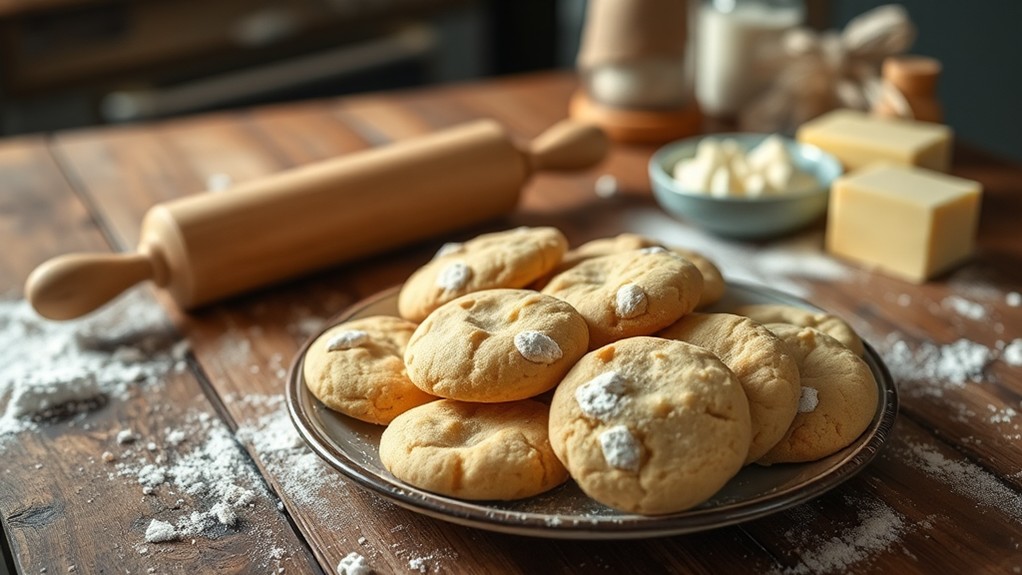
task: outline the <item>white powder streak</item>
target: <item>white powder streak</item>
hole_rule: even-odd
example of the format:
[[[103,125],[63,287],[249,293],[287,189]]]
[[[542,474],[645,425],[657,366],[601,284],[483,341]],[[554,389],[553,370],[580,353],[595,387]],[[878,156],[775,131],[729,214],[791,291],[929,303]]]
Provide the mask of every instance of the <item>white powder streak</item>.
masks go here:
[[[982,468],[966,460],[959,461],[948,459],[933,447],[921,444],[908,444],[907,448],[898,449],[899,456],[905,461],[945,484],[955,492],[976,502],[978,506],[986,507],[993,511],[1005,513],[1012,517],[1016,522],[1022,522],[1022,495],[1009,488],[995,476]]]
[[[962,316],[977,321],[984,319],[987,315],[987,310],[983,305],[966,299],[960,296],[952,295],[943,299],[941,303],[942,307],[949,309]]]
[[[837,536],[825,537],[812,530],[798,531],[791,529],[782,536],[798,550],[801,564],[780,572],[789,575],[797,575],[845,572],[854,567],[867,563],[877,554],[886,550],[897,543],[908,528],[904,518],[882,501],[862,498],[857,498],[849,504],[860,510],[857,515],[858,523],[845,529]]]
[[[324,520],[331,520],[344,511],[329,506],[327,498],[320,496],[320,491],[331,484],[335,490],[342,488],[343,483],[339,482],[337,474],[305,445],[288,416],[283,395],[267,396],[247,396],[242,400],[250,405],[264,407],[268,412],[253,423],[240,426],[235,436],[241,441],[250,444],[270,473],[280,482],[282,490],[291,500],[313,511]]]

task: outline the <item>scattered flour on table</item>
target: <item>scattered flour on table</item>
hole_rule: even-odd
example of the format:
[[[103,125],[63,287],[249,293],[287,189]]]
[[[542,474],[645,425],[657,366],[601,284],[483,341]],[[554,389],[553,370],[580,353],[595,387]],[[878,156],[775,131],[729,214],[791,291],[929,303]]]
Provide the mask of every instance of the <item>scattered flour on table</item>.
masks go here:
[[[290,552],[279,546],[279,534],[276,530],[257,527],[258,514],[274,508],[277,500],[266,487],[261,476],[230,430],[220,419],[205,412],[187,411],[177,428],[166,428],[150,442],[117,443],[117,439],[126,431],[137,437],[130,429],[110,436],[110,448],[119,452],[112,461],[105,463],[108,480],[137,482],[142,496],[155,498],[155,516],[148,518],[144,536],[144,543],[159,544],[197,538],[216,539],[226,534],[245,529],[249,537],[255,538],[257,547],[266,551],[260,566],[275,570],[291,559]],[[138,547],[139,553],[151,553],[154,548]]]
[[[852,277],[853,269],[826,254],[823,249],[823,236],[821,232],[813,231],[765,244],[737,242],[721,239],[689,226],[682,225],[658,210],[650,207],[625,211],[622,215],[625,230],[635,230],[670,245],[687,248],[699,252],[714,261],[726,279],[766,285],[802,297],[810,296],[810,290],[798,279],[808,279],[824,281],[840,281]]]
[[[924,384],[922,391],[928,390],[931,395],[941,395],[944,388],[963,387],[968,382],[982,382],[986,366],[996,358],[995,351],[984,345],[965,339],[942,345],[926,342],[913,346],[901,338],[899,334],[893,333],[888,336],[884,345],[880,346],[882,356],[893,377],[899,382],[914,382]]]
[[[345,490],[346,486],[332,469],[307,447],[297,432],[287,412],[283,395],[251,395],[240,398],[228,397],[228,401],[241,401],[251,406],[260,408],[266,412],[253,423],[240,426],[236,433],[238,440],[251,445],[269,471],[280,483],[284,494],[296,503],[316,513],[321,519],[329,521],[337,518],[342,511],[331,507],[327,498],[319,496],[322,489]]]
[[[957,295],[952,295],[942,299],[941,306],[946,309],[949,309],[962,316],[970,319],[978,321],[987,317],[987,310],[982,304],[969,300]]]
[[[1017,521],[1022,523],[1022,495],[1007,486],[997,477],[977,465],[965,460],[951,460],[932,447],[927,445],[910,443],[905,447],[898,447],[895,453],[900,460],[904,461],[941,481],[957,494],[971,499],[976,502],[977,507],[984,507],[1007,514]]]
[[[876,555],[898,544],[905,533],[914,526],[896,511],[881,501],[861,497],[849,498],[848,504],[857,510],[857,523],[846,527],[835,536],[822,535],[815,529],[802,527],[789,530],[781,535],[798,551],[800,564],[776,572],[791,575],[854,572],[865,572],[865,568]]]
[[[144,495],[158,495],[165,491],[167,496],[183,494],[192,496],[199,503],[190,509],[181,509],[173,523],[174,539],[216,531],[238,524],[238,510],[245,510],[259,498],[268,499],[269,495],[257,473],[227,427],[219,420],[203,412],[187,414],[184,429],[166,430],[165,438],[184,436],[176,445],[188,446],[182,449],[166,449],[154,456],[150,450],[128,449],[120,457],[109,477],[131,477],[138,482]],[[167,542],[167,529],[162,524],[164,517],[158,524],[155,518],[149,527],[158,529],[155,536]],[[146,537],[147,542],[158,542],[147,530]]]
[[[134,386],[159,383],[168,372],[185,369],[184,356],[188,346],[181,344],[158,304],[145,299],[140,292],[130,292],[102,310],[83,320],[55,322],[39,317],[25,300],[0,301],[0,379],[0,451],[13,434],[37,428],[42,422],[64,418],[96,409],[111,399],[124,399],[130,396]]]

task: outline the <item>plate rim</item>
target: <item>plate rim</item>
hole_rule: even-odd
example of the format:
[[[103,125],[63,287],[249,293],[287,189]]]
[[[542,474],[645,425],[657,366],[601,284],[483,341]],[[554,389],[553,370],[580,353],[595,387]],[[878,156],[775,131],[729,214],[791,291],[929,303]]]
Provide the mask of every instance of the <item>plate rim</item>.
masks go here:
[[[305,413],[312,408],[304,406],[302,365],[309,347],[328,329],[367,308],[397,295],[401,286],[397,285],[380,291],[356,302],[334,316],[304,342],[292,360],[285,386],[285,400],[291,421],[302,440],[324,461],[360,486],[373,492],[406,509],[438,519],[466,526],[505,533],[556,539],[629,539],[686,534],[732,525],[760,518],[808,501],[840,485],[861,471],[874,459],[893,431],[899,408],[899,399],[895,383],[877,351],[867,342],[863,341],[866,352],[863,358],[874,374],[880,395],[877,409],[869,425],[860,438],[868,434],[868,438],[826,472],[781,490],[738,502],[710,508],[696,508],[673,514],[650,516],[628,514],[564,520],[557,516],[489,507],[483,502],[462,500],[426,491],[365,469],[335,447],[336,440],[332,438]],[[796,296],[761,285],[729,280],[727,287],[754,292],[803,308],[826,311]]]

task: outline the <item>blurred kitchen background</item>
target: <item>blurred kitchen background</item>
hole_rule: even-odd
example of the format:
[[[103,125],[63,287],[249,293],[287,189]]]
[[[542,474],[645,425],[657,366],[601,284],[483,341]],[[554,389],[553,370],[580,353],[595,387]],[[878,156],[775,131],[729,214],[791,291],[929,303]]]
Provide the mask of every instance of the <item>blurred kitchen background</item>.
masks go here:
[[[0,133],[7,135],[163,117],[238,106],[470,80],[476,78],[574,66],[586,0],[0,0]],[[938,91],[949,123],[961,139],[1000,156],[1022,162],[1022,39],[1022,1],[988,0],[967,3],[956,0],[907,0],[903,2],[920,33],[911,53],[936,57],[945,64]],[[808,0],[809,24],[817,28],[843,27],[852,17],[884,3],[874,0]]]

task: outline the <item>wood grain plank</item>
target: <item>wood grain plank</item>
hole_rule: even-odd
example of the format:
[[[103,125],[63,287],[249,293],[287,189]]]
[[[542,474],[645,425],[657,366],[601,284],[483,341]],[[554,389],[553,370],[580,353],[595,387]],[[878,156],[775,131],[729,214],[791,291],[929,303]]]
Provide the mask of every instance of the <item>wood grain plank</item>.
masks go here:
[[[167,430],[188,430],[200,419],[206,422],[203,432],[188,433],[188,442],[202,442],[210,430],[225,430],[192,374],[187,369],[166,371],[157,383],[132,385],[128,398],[105,396],[80,415],[43,420],[37,428],[0,439],[0,517],[12,547],[15,565],[23,572],[100,572],[116,570],[186,573],[214,569],[226,572],[274,571],[286,565],[288,572],[313,573],[317,571],[308,551],[277,507],[250,462],[240,461],[238,485],[266,495],[254,499],[250,507],[237,511],[241,522],[235,527],[207,530],[188,541],[150,545],[144,541],[150,519],[173,520],[183,514],[208,508],[201,492],[191,495],[175,491],[168,483],[147,496],[133,474],[118,476],[118,464],[139,465],[138,460],[168,459],[168,465],[195,446],[170,444],[166,439]],[[84,205],[68,186],[41,137],[0,142],[0,170],[5,190],[0,196],[0,235],[6,248],[0,254],[0,278],[8,299],[19,297],[21,283],[35,264],[60,253],[81,249],[108,251],[107,243]],[[164,316],[162,332],[139,333],[101,322],[125,343],[135,337],[173,336],[173,329]],[[140,292],[131,310],[163,315],[147,293]],[[141,439],[131,445],[118,444],[115,437],[120,429],[130,429]],[[109,450],[118,460],[108,463],[100,455]],[[0,414],[12,398],[0,396]],[[245,455],[238,445],[232,446],[239,458]]]

